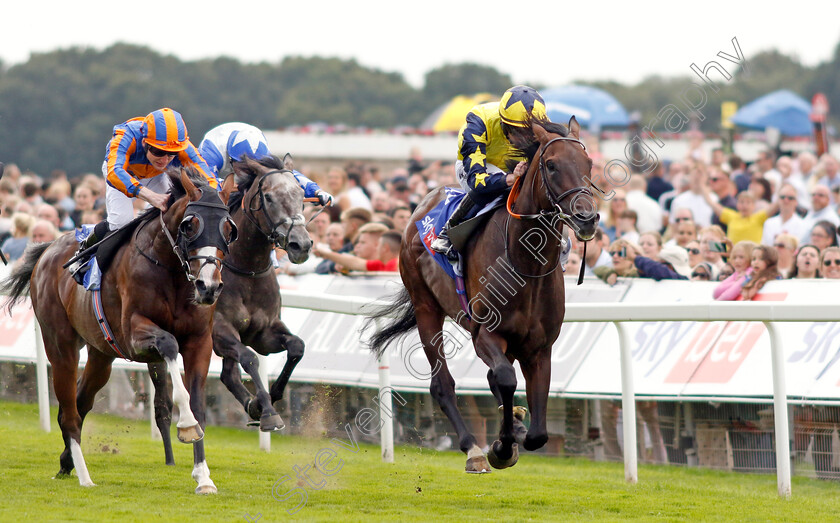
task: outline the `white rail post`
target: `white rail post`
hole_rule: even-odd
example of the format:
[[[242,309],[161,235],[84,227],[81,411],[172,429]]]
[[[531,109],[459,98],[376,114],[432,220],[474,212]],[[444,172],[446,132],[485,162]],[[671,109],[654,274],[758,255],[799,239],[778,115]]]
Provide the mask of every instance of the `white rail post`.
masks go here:
[[[265,356],[257,354],[259,365],[259,378],[266,390],[270,390],[268,380],[267,360]],[[259,431],[259,443],[260,449],[266,452],[271,452],[271,433]]]
[[[49,394],[47,359],[39,322],[35,317],[34,322],[36,349],[36,378],[40,425],[41,429],[47,432],[51,431],[50,415]]]
[[[390,365],[390,351],[387,346],[378,358],[379,410],[379,415],[382,422],[382,428],[380,432],[380,439],[381,453],[383,462],[390,463],[394,463],[394,415],[391,388]],[[381,320],[377,319],[375,323],[378,331],[381,328]]]
[[[622,322],[613,321],[618,333],[620,345],[620,358],[622,385],[622,409],[624,453],[625,479],[628,483],[635,484],[638,480],[636,420],[632,355],[629,336]]]
[[[771,357],[773,373],[774,411],[776,456],[777,480],[778,493],[780,497],[787,498],[791,497],[791,472],[788,415],[788,406],[786,392],[785,364],[781,341],[774,322],[763,321],[770,335]]]

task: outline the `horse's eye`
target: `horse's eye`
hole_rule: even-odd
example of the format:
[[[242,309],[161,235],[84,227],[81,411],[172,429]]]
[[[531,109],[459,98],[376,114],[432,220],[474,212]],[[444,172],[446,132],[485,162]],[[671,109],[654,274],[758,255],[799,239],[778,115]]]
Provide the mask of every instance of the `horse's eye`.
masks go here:
[[[545,165],[548,170],[554,172],[552,171],[556,171],[556,167],[555,163],[551,160],[547,160]]]
[[[273,202],[273,196],[270,194],[265,194],[265,197],[266,201],[271,202]]]

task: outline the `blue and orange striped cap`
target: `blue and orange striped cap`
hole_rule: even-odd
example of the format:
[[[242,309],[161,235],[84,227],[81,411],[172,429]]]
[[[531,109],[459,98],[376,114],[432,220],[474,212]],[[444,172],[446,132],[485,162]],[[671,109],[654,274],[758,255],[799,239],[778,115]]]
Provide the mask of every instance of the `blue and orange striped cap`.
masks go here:
[[[187,128],[180,113],[169,108],[162,108],[148,114],[144,119],[144,125],[143,130],[146,144],[170,152],[177,152],[185,150],[188,146],[188,135]]]

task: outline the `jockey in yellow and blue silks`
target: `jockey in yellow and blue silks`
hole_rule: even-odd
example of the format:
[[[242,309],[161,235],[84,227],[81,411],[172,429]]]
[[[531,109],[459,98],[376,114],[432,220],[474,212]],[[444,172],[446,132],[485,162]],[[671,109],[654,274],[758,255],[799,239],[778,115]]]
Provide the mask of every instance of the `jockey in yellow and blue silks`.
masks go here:
[[[256,127],[245,123],[237,122],[231,122],[215,127],[206,133],[198,148],[200,154],[206,161],[214,175],[221,180],[233,172],[232,162],[241,161],[246,157],[258,160],[271,155],[264,133]],[[324,191],[314,182],[298,171],[292,170],[294,176],[304,191],[306,198],[317,197],[321,206],[332,202],[333,198],[330,194]]]
[[[474,205],[484,206],[509,189],[517,177],[525,173],[527,169],[527,158],[521,156],[520,148],[513,146],[511,138],[517,134],[517,143],[536,141],[530,126],[530,121],[546,119],[545,103],[540,94],[531,87],[520,85],[507,89],[500,101],[477,105],[471,109],[459,133],[456,173],[461,186],[467,193],[430,247],[437,252],[454,257],[448,231],[462,222]],[[506,168],[513,164],[517,166],[510,172],[505,172]]]
[[[106,236],[109,231],[118,229],[130,222],[134,216],[133,198],[139,198],[164,212],[168,201],[169,178],[162,173],[169,167],[189,166],[198,169],[206,178],[211,187],[218,189],[218,182],[206,163],[189,140],[187,128],[181,115],[170,108],[162,108],[142,117],[134,118],[115,126],[106,148],[106,154],[102,170],[107,182],[105,199],[107,218],[95,226],[92,232],[80,246],[79,251],[91,246]],[[72,273],[81,265],[78,261],[69,267]]]

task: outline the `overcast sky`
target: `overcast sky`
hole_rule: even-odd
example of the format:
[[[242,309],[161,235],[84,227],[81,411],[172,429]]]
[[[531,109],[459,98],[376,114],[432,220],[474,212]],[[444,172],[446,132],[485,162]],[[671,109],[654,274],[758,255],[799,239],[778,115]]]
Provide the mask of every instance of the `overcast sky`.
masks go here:
[[[542,83],[548,86],[565,85],[574,79],[636,82],[649,75],[689,75],[692,62],[702,66],[721,51],[734,54],[731,38],[736,38],[747,57],[767,48],[798,56],[808,66],[830,59],[840,37],[840,2],[803,0],[783,3],[763,1],[633,2],[492,0],[460,1],[419,0],[414,2],[254,1],[223,2],[203,1],[116,3],[112,1],[42,2],[5,1],[0,9],[0,58],[7,66],[26,61],[32,53],[79,45],[102,49],[118,41],[147,45],[160,52],[190,60],[226,55],[244,62],[278,62],[287,56],[315,56],[353,58],[365,66],[402,74],[413,86],[421,86],[426,72],[447,63],[476,62],[510,74],[516,83]]]

